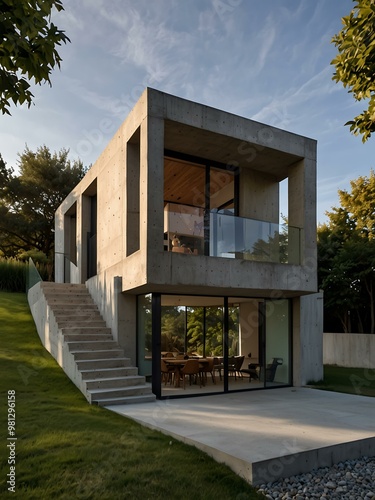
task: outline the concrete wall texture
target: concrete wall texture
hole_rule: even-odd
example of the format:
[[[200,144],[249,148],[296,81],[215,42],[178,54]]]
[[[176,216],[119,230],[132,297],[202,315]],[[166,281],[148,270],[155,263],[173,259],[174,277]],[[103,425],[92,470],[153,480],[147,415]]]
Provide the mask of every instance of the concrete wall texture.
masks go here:
[[[86,283],[108,325],[112,328],[116,340],[125,348],[134,362],[136,354],[136,295],[155,292],[161,293],[271,298],[287,298],[293,300],[294,385],[300,385],[322,373],[321,324],[314,319],[322,301],[314,296],[309,300],[304,297],[317,292],[316,251],[316,141],[222,111],[147,88],[106,148],[84,178],[68,196],[56,212],[55,237],[55,278],[57,282]],[[188,256],[164,250],[164,168],[165,150],[226,165],[237,166],[240,172],[239,201],[239,215],[276,224],[279,211],[279,182],[288,178],[288,224],[296,228],[295,245],[295,262],[287,264],[212,257],[205,255]],[[96,240],[95,273],[90,273],[88,234]],[[94,210],[97,214],[96,228],[91,227]],[[93,208],[94,197],[97,201],[97,208]]]
[[[40,282],[29,289],[27,296],[31,312],[33,316],[38,334],[43,345],[50,353],[76,386],[80,389],[83,394],[86,395],[86,391],[82,380],[82,376],[78,369],[73,356],[70,352],[62,333],[58,326],[51,308],[48,304],[42,290],[42,283]]]
[[[323,333],[323,360],[324,364],[330,364],[345,367],[353,367],[371,369],[375,369],[375,335],[371,334],[359,334],[337,333]]]

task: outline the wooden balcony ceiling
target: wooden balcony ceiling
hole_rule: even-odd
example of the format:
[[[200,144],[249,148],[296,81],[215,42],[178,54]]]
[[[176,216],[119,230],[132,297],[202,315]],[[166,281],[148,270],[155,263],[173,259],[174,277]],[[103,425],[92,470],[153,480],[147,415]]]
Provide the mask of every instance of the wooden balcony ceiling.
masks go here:
[[[238,165],[242,167],[249,168],[273,175],[278,182],[288,177],[288,167],[303,157],[274,149],[270,147],[264,147],[231,137],[176,122],[165,121],[165,149],[179,152],[214,161],[219,162],[225,165],[230,164]]]
[[[164,165],[164,197],[165,201],[197,206],[204,207],[205,203],[204,195],[205,189],[205,168],[204,166],[170,158],[165,158]],[[210,191],[211,197],[234,182],[234,178],[232,174],[224,171],[213,171],[214,178],[210,185]]]

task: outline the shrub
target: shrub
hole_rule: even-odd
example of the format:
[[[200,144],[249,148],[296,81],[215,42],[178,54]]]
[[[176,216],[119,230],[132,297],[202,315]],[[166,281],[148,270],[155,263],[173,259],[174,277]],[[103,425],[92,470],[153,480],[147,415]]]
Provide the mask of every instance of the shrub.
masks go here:
[[[10,258],[8,259],[0,259],[0,290],[4,291],[13,292],[24,292],[26,289],[26,279],[28,268],[28,264],[24,262],[19,261],[15,259]]]
[[[25,292],[27,284],[27,280],[29,269],[29,264],[20,260],[9,258],[8,259],[0,257],[0,290],[10,292]],[[47,267],[47,264],[40,263],[35,265],[38,271],[43,280],[48,280],[49,274]]]

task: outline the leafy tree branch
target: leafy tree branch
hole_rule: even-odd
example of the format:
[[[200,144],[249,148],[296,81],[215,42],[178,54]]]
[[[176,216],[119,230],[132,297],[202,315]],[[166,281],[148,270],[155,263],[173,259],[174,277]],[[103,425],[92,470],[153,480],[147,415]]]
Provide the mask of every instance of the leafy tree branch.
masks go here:
[[[51,86],[50,74],[55,66],[60,67],[61,59],[56,47],[64,43],[70,42],[69,38],[51,22],[51,14],[54,7],[58,12],[64,9],[61,0],[0,0],[0,109],[2,113],[10,115],[9,107],[12,101],[15,105],[26,103],[29,108],[34,97],[30,89],[30,82],[34,81],[35,84],[47,83]]]

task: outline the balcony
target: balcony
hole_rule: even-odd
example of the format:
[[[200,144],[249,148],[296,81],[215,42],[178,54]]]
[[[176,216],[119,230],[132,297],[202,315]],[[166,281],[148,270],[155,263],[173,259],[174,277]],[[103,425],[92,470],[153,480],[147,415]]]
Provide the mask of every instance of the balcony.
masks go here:
[[[193,255],[205,255],[216,257],[242,259],[262,262],[300,264],[300,251],[301,229],[299,228],[235,216],[228,210],[213,210],[208,213],[201,208],[168,203],[164,208],[164,250]]]

